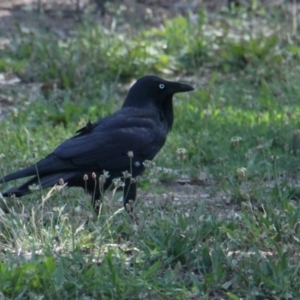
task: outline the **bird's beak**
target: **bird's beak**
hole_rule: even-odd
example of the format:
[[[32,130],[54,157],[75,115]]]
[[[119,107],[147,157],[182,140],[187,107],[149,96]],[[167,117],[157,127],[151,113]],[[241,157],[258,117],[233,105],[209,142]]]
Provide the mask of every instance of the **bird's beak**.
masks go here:
[[[190,85],[178,82],[173,82],[172,85],[172,90],[173,94],[177,93],[186,92],[194,90],[195,89],[191,86]]]

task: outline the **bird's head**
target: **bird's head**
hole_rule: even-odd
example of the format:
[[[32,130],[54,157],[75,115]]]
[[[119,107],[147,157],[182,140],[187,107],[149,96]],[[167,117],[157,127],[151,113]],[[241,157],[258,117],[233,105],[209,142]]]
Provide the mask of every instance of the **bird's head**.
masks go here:
[[[187,84],[182,83],[178,82],[168,81],[155,76],[144,76],[136,81],[132,87],[131,87],[123,105],[123,107],[146,107],[150,104],[154,104],[160,106],[164,106],[164,103],[172,101],[173,95],[177,93],[186,92],[193,90],[193,87]]]

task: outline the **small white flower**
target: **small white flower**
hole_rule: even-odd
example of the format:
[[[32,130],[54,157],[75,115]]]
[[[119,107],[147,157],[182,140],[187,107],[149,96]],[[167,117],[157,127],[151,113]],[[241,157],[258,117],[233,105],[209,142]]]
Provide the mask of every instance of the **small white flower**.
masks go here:
[[[241,179],[245,178],[247,169],[243,167],[241,168],[237,168],[237,172],[240,178],[243,178]]]
[[[115,178],[112,180],[114,185],[116,188],[120,187],[124,187],[125,185],[123,181],[122,182],[121,178]]]
[[[184,148],[178,148],[176,151],[176,153],[180,155],[183,154],[183,155],[187,153],[187,150]]]
[[[122,172],[124,178],[131,178],[132,177],[131,173],[127,172],[129,171],[126,171]]]
[[[242,139],[242,138],[238,136],[235,136],[231,138],[230,142],[233,147],[236,148],[239,144]]]
[[[110,177],[109,172],[110,171],[107,171],[103,170],[103,174],[105,178],[109,178]]]
[[[149,160],[145,160],[143,163],[143,164],[146,168],[155,167],[155,162]]]

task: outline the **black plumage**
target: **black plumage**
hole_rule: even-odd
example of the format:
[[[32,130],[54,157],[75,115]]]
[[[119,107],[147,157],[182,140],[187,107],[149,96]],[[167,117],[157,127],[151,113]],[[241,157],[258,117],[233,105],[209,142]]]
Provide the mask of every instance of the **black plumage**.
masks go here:
[[[29,186],[35,184],[43,189],[58,184],[61,178],[70,187],[83,187],[92,197],[93,204],[95,205],[95,200],[101,199],[99,184],[99,176],[105,171],[109,171],[109,175],[103,187],[105,191],[111,184],[114,178],[122,178],[124,170],[131,173],[133,179],[144,171],[144,161],[153,159],[165,143],[168,132],[171,130],[173,122],[173,107],[172,98],[175,93],[190,91],[194,89],[189,85],[178,82],[167,81],[155,76],[146,76],[139,79],[130,89],[121,109],[111,115],[104,118],[95,123],[88,122],[85,127],[77,131],[75,136],[62,143],[50,154],[36,164],[8,175],[0,179],[0,184],[20,178],[34,176],[20,186],[3,192],[3,196],[13,195],[20,197],[31,192]],[[136,183],[128,177],[125,181],[124,194],[124,208],[129,200],[136,200]],[[128,155],[129,151],[133,151],[133,158]]]

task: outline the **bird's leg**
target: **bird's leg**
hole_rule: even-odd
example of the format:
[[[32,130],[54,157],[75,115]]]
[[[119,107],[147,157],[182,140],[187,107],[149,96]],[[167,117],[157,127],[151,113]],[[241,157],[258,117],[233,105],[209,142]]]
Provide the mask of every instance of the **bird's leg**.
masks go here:
[[[124,193],[123,200],[124,207],[125,209],[129,214],[132,219],[137,225],[139,224],[139,220],[137,215],[136,214],[133,209],[135,199],[136,199],[137,188],[135,179],[131,178],[126,178],[125,181]]]
[[[127,212],[133,212],[133,204],[136,198],[136,194],[137,188],[135,180],[131,178],[126,178],[125,181],[124,194],[123,199],[123,203],[124,207]]]
[[[100,203],[102,200],[102,196],[103,196],[100,191],[99,181],[99,177],[94,173],[92,173],[92,178],[90,182],[89,181],[90,186],[88,187],[89,191],[89,195],[90,193],[92,197],[91,200],[94,210],[97,215],[99,214],[100,204]]]

